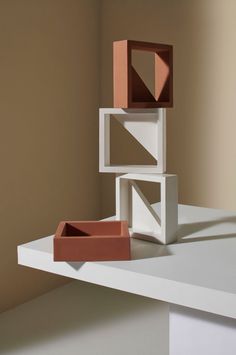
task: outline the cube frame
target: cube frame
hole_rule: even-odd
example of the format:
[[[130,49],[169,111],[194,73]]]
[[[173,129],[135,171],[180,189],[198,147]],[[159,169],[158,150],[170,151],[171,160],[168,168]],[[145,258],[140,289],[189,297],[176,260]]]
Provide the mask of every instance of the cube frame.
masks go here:
[[[145,42],[129,40],[113,41],[113,91],[114,95],[113,100],[114,107],[121,108],[143,108],[166,107],[173,107],[173,46],[171,45]],[[132,65],[132,50],[146,51],[155,53],[155,92],[154,97],[150,92]],[[134,99],[136,94],[141,95],[142,99]]]
[[[127,220],[131,231],[135,233],[135,237],[142,239],[149,240],[163,244],[167,244],[175,242],[177,238],[178,222],[178,182],[177,175],[171,174],[125,174],[125,175],[116,175],[116,220],[123,219]],[[138,231],[133,224],[132,215],[132,203],[130,193],[130,184],[133,185],[136,180],[143,181],[155,182],[160,184],[161,199],[160,204],[160,210],[161,218],[157,215],[148,202],[141,194],[140,198],[143,199],[143,202],[149,210],[160,223],[160,234],[158,235],[146,233],[144,234],[142,230]],[[141,212],[138,217],[141,224],[144,217]]]
[[[156,109],[131,109],[109,108],[100,108],[99,111],[99,172],[120,173],[164,173],[166,170],[166,110],[162,108]],[[157,164],[153,165],[110,165],[110,120],[112,115],[122,115],[124,116],[123,120],[128,120],[129,114],[138,119],[142,122],[147,123],[149,118],[156,121],[156,131],[152,131],[153,136],[151,137],[142,131],[142,139],[149,142],[151,138],[156,146],[156,150]]]

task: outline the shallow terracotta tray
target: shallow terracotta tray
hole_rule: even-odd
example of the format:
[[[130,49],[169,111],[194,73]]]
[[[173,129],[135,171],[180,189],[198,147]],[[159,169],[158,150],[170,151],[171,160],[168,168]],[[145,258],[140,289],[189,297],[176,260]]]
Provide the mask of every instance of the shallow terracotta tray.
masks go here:
[[[130,239],[127,221],[62,221],[58,227],[54,239],[54,261],[93,261],[130,260]]]

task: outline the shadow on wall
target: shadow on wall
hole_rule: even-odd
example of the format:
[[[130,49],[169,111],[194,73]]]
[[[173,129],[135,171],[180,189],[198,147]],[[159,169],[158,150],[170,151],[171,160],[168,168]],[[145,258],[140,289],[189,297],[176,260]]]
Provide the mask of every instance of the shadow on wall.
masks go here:
[[[179,175],[179,195],[181,203],[185,203],[218,208],[236,209],[235,186],[236,163],[235,152],[235,111],[234,98],[236,87],[234,65],[236,57],[236,48],[232,40],[232,34],[236,29],[236,25],[233,15],[236,9],[236,3],[232,0],[227,8],[223,1],[189,1],[185,0],[175,1],[142,1],[128,0],[124,2],[103,0],[102,17],[102,64],[101,103],[102,107],[112,107],[112,41],[126,38],[131,39],[174,44],[174,109],[168,109],[167,129],[168,133],[167,165],[169,173],[175,173]],[[107,174],[103,176],[103,215],[108,216],[114,209],[114,185],[112,176]],[[141,70],[148,70],[144,61],[140,65]]]

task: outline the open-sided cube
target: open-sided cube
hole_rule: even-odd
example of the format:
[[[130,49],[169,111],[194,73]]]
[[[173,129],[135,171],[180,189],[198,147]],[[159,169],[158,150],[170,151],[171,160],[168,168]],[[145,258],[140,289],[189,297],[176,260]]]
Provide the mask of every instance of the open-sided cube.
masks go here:
[[[122,40],[113,42],[113,74],[114,96],[114,107],[127,108],[168,107],[173,107],[173,47],[170,45],[144,42],[128,40]],[[146,51],[154,53],[155,59],[155,85],[154,96],[149,90],[135,69],[132,64],[132,50],[142,51]]]
[[[165,172],[166,166],[166,109],[126,109],[128,110],[113,108],[101,108],[99,111],[99,164],[99,171],[102,172],[127,173],[131,172],[134,173],[161,173]],[[155,160],[156,163],[152,165],[115,165],[111,164],[110,149],[110,125],[111,117],[113,117],[138,141]]]
[[[93,261],[124,260],[128,260],[131,258],[130,253],[130,239],[127,221],[61,221],[58,227],[54,239],[54,261]]]
[[[127,220],[133,236],[140,239],[149,240],[163,244],[168,244],[176,241],[178,224],[178,198],[177,175],[165,174],[124,174],[116,177],[116,220],[123,219]],[[161,198],[158,210],[154,210],[144,195],[135,182],[136,181],[146,181],[160,183],[160,190]]]

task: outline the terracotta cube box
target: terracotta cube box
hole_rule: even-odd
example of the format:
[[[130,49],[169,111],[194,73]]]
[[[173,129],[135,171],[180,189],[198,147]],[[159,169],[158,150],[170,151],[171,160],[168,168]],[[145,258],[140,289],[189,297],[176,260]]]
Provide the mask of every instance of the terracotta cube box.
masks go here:
[[[101,261],[124,260],[130,260],[130,239],[127,221],[62,221],[58,227],[54,239],[54,261]]]
[[[173,47],[170,45],[129,40],[113,41],[113,78],[114,100],[114,108],[148,108],[173,107]],[[151,93],[144,82],[135,69],[132,63],[132,51],[144,51],[154,53],[155,71],[154,77],[155,87],[154,94]]]

